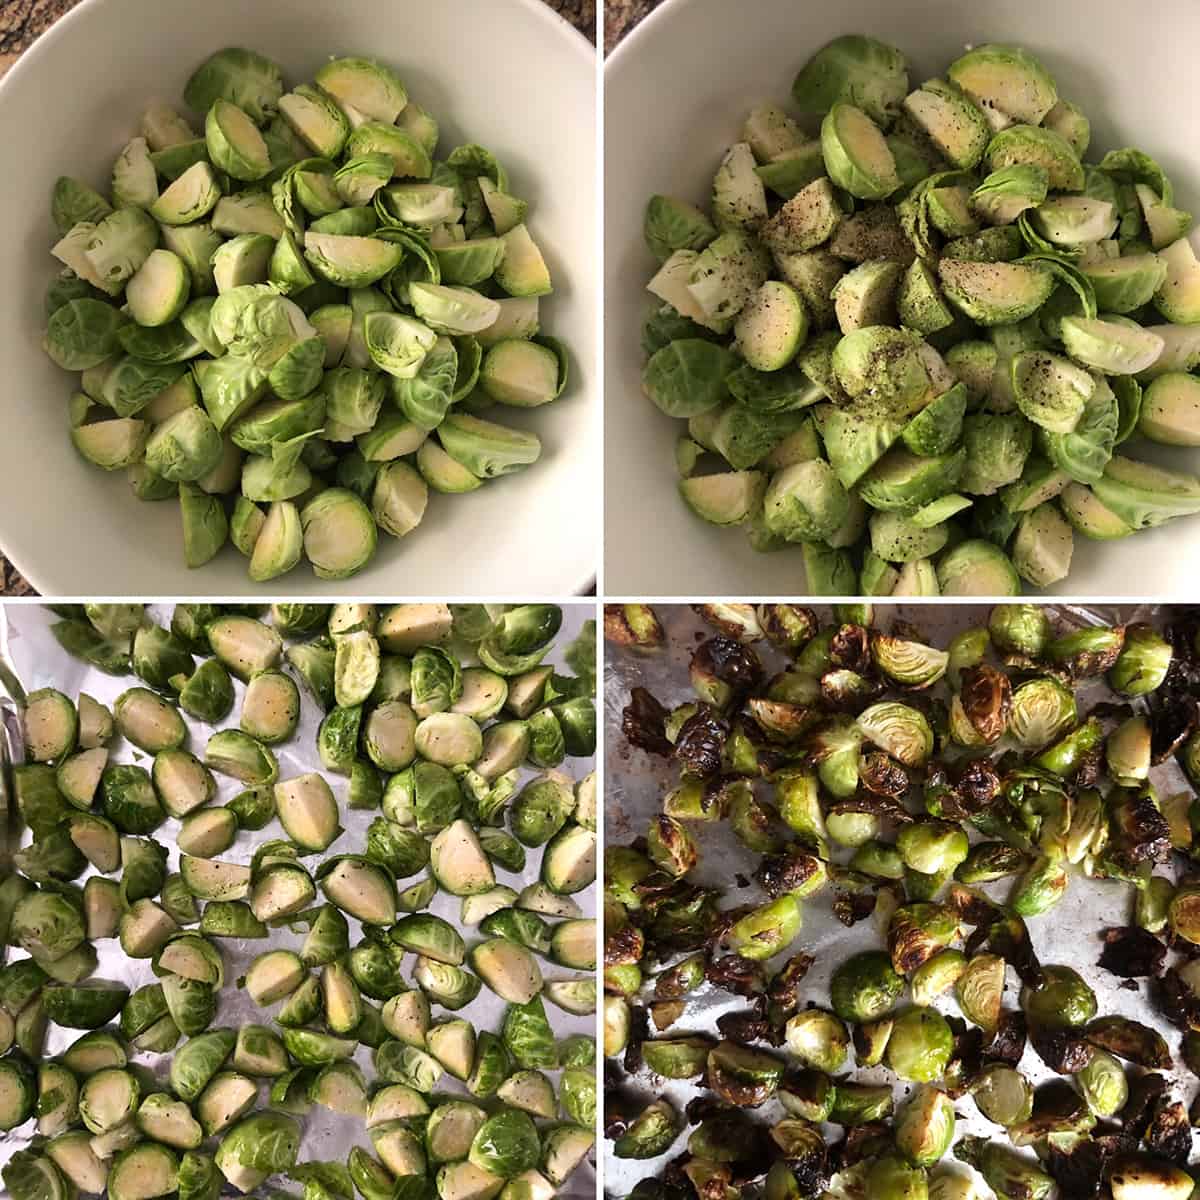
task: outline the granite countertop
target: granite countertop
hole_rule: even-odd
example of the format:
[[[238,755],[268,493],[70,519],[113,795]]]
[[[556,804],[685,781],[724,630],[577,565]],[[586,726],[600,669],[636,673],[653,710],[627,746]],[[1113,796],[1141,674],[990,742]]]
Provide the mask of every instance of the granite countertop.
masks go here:
[[[73,8],[81,0],[0,0],[0,78],[26,48],[60,17]],[[596,0],[545,0],[548,6],[577,28],[594,43],[596,39]],[[11,565],[0,550],[0,596],[19,596],[37,594]],[[650,9],[657,0],[644,0],[633,7]]]
[[[606,0],[604,12],[604,46],[606,54],[612,51],[624,36],[630,32],[639,22],[660,4],[663,0]]]

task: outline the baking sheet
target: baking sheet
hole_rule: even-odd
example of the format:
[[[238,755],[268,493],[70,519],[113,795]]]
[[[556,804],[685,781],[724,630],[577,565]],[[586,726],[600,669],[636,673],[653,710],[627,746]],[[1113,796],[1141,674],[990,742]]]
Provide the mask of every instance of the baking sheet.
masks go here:
[[[649,820],[661,810],[662,795],[678,781],[678,765],[629,746],[621,732],[621,715],[634,686],[644,687],[668,708],[696,698],[688,678],[688,666],[696,643],[718,632],[686,605],[653,605],[667,633],[666,646],[649,651],[605,645],[605,759],[606,845],[620,845],[644,834]],[[1128,884],[1088,879],[1075,867],[1065,897],[1048,912],[1027,922],[1041,964],[1061,963],[1075,967],[1096,992],[1099,1015],[1119,1014],[1145,1022],[1162,1031],[1175,1054],[1181,1036],[1149,1004],[1143,979],[1135,991],[1121,986],[1123,980],[1097,966],[1102,928],[1132,923],[1133,891]],[[772,971],[800,949],[816,959],[804,980],[801,1007],[811,1002],[828,1009],[831,973],[856,952],[884,948],[884,930],[874,915],[848,928],[832,914],[833,889],[828,887],[802,904],[804,925],[795,942],[766,965]],[[725,823],[689,822],[702,856],[689,878],[698,884],[724,888],[723,908],[766,902],[767,897],[750,878],[762,857],[744,848]],[[961,604],[875,604],[873,625],[886,631],[903,621],[923,640],[942,647],[959,631],[986,623],[991,605]],[[706,983],[687,997],[683,1016],[663,1032],[651,1025],[651,1036],[675,1037],[695,1032],[718,1036],[716,1022],[723,1013],[746,1010],[749,1001]],[[1115,624],[1136,621],[1167,622],[1170,606],[1047,606],[1046,610],[1057,632],[1092,624]],[[689,1126],[662,1157],[641,1161],[615,1159],[610,1141],[603,1143],[605,1194],[624,1197],[638,1180],[658,1175],[668,1162],[685,1152]],[[661,1094],[680,1111],[695,1096],[709,1093],[688,1081],[664,1080],[644,1069],[635,1076],[623,1076],[623,1087],[645,1103]],[[968,1095],[954,1104],[959,1117],[955,1141],[970,1134],[994,1139],[1001,1129],[984,1118]],[[912,1089],[883,1067],[857,1068],[851,1053],[846,1068],[857,1080],[873,1084],[896,1083],[896,1103]],[[1150,770],[1160,796],[1191,789],[1174,759]],[[1056,1078],[1028,1044],[1018,1068],[1034,1086]],[[1189,1103],[1196,1091],[1196,1079],[1178,1063],[1169,1076],[1173,1097]],[[768,678],[790,661],[767,642],[754,643]],[[1077,690],[1081,712],[1108,690],[1101,681],[1085,681]],[[1010,967],[1005,986],[1004,1007],[1016,1007],[1020,984]],[[776,1100],[758,1109],[759,1119],[771,1126],[785,1114]],[[982,887],[993,899],[1003,901],[1013,881],[1004,880]],[[951,990],[933,1005],[941,1011],[960,1016]],[[833,620],[831,606],[813,605],[823,627]],[[841,1137],[841,1126],[826,1125],[823,1129],[830,1144]],[[845,863],[853,852],[833,846],[833,858]],[[766,798],[771,787],[761,784],[755,789]],[[642,997],[652,993],[652,978]],[[933,695],[946,694],[942,684]]]
[[[26,692],[53,685],[73,699],[83,690],[110,707],[121,692],[142,682],[132,676],[109,676],[66,654],[49,631],[57,616],[39,604],[9,602],[0,604],[0,654]],[[303,860],[310,870],[332,854],[362,852],[367,828],[380,810],[352,810],[345,804],[349,778],[325,770],[317,755],[316,734],[323,713],[301,685],[301,720],[290,741],[274,748],[282,780],[313,770],[325,776],[338,800],[343,832],[324,854]],[[283,1002],[260,1009],[236,983],[253,959],[271,947],[299,949],[306,929],[300,925],[271,930],[268,939],[217,939],[226,965],[226,982],[212,1026],[238,1027],[249,1022],[269,1023]],[[363,1121],[314,1105],[303,1121],[302,1161],[344,1161],[353,1144],[372,1149]],[[148,960],[126,958],[115,938],[94,943],[100,961],[94,977],[123,982],[132,990],[156,980]],[[479,1030],[499,1031],[506,1005],[485,986],[476,999],[453,1014],[434,1003],[434,1018],[465,1017]],[[566,604],[553,652],[544,660],[570,674],[562,655],[595,611],[593,604]],[[259,832],[242,832],[221,859],[248,865],[258,844],[286,836],[276,819]],[[236,727],[246,685],[234,679],[237,698],[228,719],[212,727],[187,716],[190,735],[186,747],[202,758],[205,742],[217,729]],[[596,1034],[595,1018],[568,1014],[546,1001],[547,1014],[557,1039],[575,1033]],[[459,925],[459,898],[439,891],[429,909],[461,930],[468,945],[479,940],[477,928]],[[580,1199],[596,1195],[594,1154],[578,1168],[559,1194]],[[12,694],[4,688],[0,673],[0,714],[16,761],[21,761],[20,740]],[[33,1120],[0,1137],[0,1167],[18,1150],[28,1147],[35,1130]],[[530,851],[525,871],[519,876],[496,866],[497,882],[518,889],[537,880],[542,853]],[[169,871],[178,870],[177,820],[169,817],[152,836],[169,848]],[[118,737],[110,746],[110,762],[139,762],[148,769],[152,758]],[[44,1055],[59,1054],[83,1032],[49,1025]],[[132,1061],[149,1066],[158,1079],[165,1079],[172,1055],[139,1054]],[[246,785],[214,772],[218,787],[217,804],[225,804]],[[561,768],[578,780],[594,766],[594,759],[567,758]],[[574,896],[587,917],[596,917],[597,884]],[[374,1076],[369,1048],[360,1046],[354,1056],[370,1085]],[[147,612],[160,625],[169,626],[174,605],[150,605]],[[467,1095],[464,1085],[447,1073],[438,1084],[438,1092]],[[570,977],[579,974],[543,961],[546,979]],[[351,946],[360,940],[360,923],[348,916]],[[269,1081],[260,1081],[259,1107],[266,1107]],[[415,956],[409,955],[403,974],[410,984]],[[522,767],[521,784],[539,772]],[[22,951],[9,949],[10,958],[25,957]],[[560,1072],[550,1072],[556,1088]],[[90,866],[79,882],[95,872]],[[26,829],[20,844],[31,840]],[[297,678],[285,662],[283,669]],[[226,1185],[225,1193],[239,1195]]]

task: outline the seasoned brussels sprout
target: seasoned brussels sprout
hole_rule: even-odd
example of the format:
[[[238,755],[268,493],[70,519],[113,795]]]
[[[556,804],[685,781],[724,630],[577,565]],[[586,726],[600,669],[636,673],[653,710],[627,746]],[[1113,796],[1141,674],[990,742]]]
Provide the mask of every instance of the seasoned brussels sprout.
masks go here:
[[[885,1062],[900,1078],[921,1082],[929,1082],[941,1078],[951,1055],[953,1039],[949,1026],[940,1014],[931,1008],[914,1007],[896,1016],[885,1054]]]
[[[834,1011],[845,1020],[858,1023],[871,1022],[892,1011],[904,989],[904,978],[893,969],[889,955],[878,951],[866,951],[852,957],[836,969],[831,980],[831,997]]]

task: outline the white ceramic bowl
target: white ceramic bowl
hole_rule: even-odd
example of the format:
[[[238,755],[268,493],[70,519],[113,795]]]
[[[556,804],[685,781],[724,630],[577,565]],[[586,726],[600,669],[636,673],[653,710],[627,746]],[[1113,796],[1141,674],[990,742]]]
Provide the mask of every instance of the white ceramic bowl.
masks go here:
[[[653,192],[675,194],[707,204],[713,172],[749,110],[766,99],[788,104],[794,75],[812,53],[840,33],[865,33],[896,45],[910,58],[913,83],[941,74],[967,44],[1016,41],[1040,56],[1057,79],[1060,94],[1080,104],[1092,121],[1092,161],[1107,149],[1133,144],[1156,156],[1172,177],[1182,206],[1193,210],[1200,199],[1196,150],[1200,118],[1192,102],[1200,10],[1193,0],[1156,0],[1134,11],[1122,0],[829,0],[799,4],[794,0],[668,0],[615,51],[606,68],[605,356],[606,446],[605,593],[613,596],[804,594],[804,573],[799,549],[764,555],[752,551],[743,532],[709,526],[691,515],[678,497],[671,450],[683,424],[659,414],[640,392],[640,328],[649,297],[642,289],[657,267],[640,236],[644,203]],[[1063,595],[1174,596],[1194,587],[1192,572],[1200,556],[1200,520],[1184,520],[1113,543],[1096,543],[1077,536],[1071,574],[1052,591]],[[1137,442],[1131,453],[1189,471],[1200,469],[1196,451],[1171,451]]]
[[[594,52],[583,38],[539,0],[125,0],[88,0],[39,39],[0,85],[0,142],[8,167],[0,194],[0,230],[4,230],[4,285],[0,290],[0,359],[6,386],[0,404],[0,546],[44,594],[216,595],[261,594],[450,595],[565,594],[585,589],[596,568],[599,516],[599,417],[595,336],[598,301]],[[532,203],[531,225],[554,275],[557,291],[543,302],[543,329],[565,338],[574,357],[572,386],[560,401],[534,413],[508,409],[498,419],[539,433],[544,455],[535,467],[462,496],[433,496],[423,526],[401,542],[381,533],[378,554],[353,580],[323,584],[306,565],[265,586],[248,582],[245,559],[229,546],[201,571],[184,568],[177,504],[138,502],[119,471],[109,477],[78,459],[67,436],[66,405],[73,381],[42,354],[43,293],[56,268],[48,198],[56,176],[71,173],[107,190],[111,165],[151,99],[180,104],[184,81],[207,55],[230,44],[256,48],[282,64],[288,83],[310,79],[325,58],[341,54],[374,55],[397,69],[413,96],[440,119],[443,148],[474,140],[491,148],[510,171],[514,190]]]

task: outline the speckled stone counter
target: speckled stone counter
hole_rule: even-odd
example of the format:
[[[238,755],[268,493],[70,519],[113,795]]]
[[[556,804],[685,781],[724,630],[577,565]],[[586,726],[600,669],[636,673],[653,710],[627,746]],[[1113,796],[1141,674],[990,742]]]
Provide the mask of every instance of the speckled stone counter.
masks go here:
[[[605,53],[611,52],[623,37],[640,21],[660,4],[663,0],[606,0],[604,11],[604,35]]]
[[[0,0],[0,77],[4,74],[24,50],[59,18],[75,6],[81,0]],[[566,19],[594,43],[596,38],[596,0],[545,0],[549,7]],[[19,596],[35,594],[30,586],[11,565],[0,550],[0,596]],[[640,3],[632,7],[649,9],[654,3]]]

